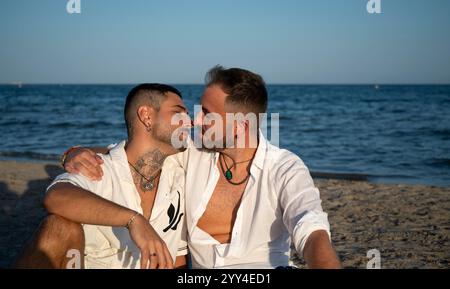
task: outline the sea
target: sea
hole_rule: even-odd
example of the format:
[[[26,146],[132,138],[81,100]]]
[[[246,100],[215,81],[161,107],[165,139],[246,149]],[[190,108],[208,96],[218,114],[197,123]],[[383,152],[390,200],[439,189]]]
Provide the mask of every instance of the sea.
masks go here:
[[[450,186],[450,85],[268,85],[269,97],[269,113],[277,113],[279,117],[279,146],[295,153],[305,162],[314,177],[356,180],[364,180],[379,183],[418,184],[441,186]],[[104,146],[126,139],[123,111],[126,95],[134,85],[0,85],[0,159],[12,159],[20,161],[54,161],[68,148],[74,145],[93,146]],[[204,85],[175,85],[180,90],[190,112],[194,112],[194,105],[198,104],[203,91]]]

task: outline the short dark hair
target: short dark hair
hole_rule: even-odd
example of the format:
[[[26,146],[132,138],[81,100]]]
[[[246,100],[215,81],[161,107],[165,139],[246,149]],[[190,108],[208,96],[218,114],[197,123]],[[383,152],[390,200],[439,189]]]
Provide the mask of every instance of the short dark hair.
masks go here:
[[[142,83],[131,89],[127,96],[124,109],[124,113],[125,123],[127,128],[128,138],[131,139],[133,135],[133,123],[136,117],[137,117],[136,110],[140,105],[146,104],[152,107],[157,111],[159,111],[161,103],[166,99],[168,92],[172,92],[182,98],[181,92],[175,88],[169,85],[156,83]]]
[[[261,76],[250,71],[238,68],[232,68],[226,69],[219,65],[214,67],[207,73],[205,78],[206,86],[216,85],[220,85],[223,91],[228,94],[226,102],[230,104],[236,104],[251,112],[258,113],[264,113],[267,109],[268,95],[264,80]]]

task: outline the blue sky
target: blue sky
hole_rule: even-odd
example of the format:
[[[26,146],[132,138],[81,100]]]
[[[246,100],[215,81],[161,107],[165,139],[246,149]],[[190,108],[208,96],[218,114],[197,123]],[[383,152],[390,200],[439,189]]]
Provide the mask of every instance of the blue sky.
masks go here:
[[[247,68],[263,75],[268,83],[299,83],[303,84],[330,83],[450,83],[450,0],[381,0],[383,14],[371,15],[366,12],[366,0],[269,0],[190,0],[81,0],[82,14],[70,14],[66,12],[66,0],[1,0],[0,5],[0,83],[19,81],[27,83],[136,83],[141,82],[202,83],[205,72],[215,64]]]

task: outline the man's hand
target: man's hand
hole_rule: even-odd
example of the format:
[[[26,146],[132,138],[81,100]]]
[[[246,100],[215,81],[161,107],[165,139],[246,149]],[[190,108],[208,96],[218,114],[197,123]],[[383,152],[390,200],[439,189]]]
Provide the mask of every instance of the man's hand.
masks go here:
[[[173,269],[173,260],[166,245],[149,223],[142,215],[138,215],[133,223],[129,227],[130,236],[141,251],[141,269]]]
[[[103,162],[102,158],[93,151],[87,148],[80,147],[74,149],[68,154],[64,163],[64,168],[67,172],[77,174],[81,174],[93,181],[98,181],[102,179],[103,173],[101,166]]]

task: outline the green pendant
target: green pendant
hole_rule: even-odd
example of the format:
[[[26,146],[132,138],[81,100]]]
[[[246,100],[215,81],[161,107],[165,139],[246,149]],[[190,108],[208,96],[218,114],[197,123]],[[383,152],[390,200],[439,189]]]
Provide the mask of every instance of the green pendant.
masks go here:
[[[225,173],[225,176],[227,180],[231,180],[232,178],[232,172],[229,170],[228,169]]]

